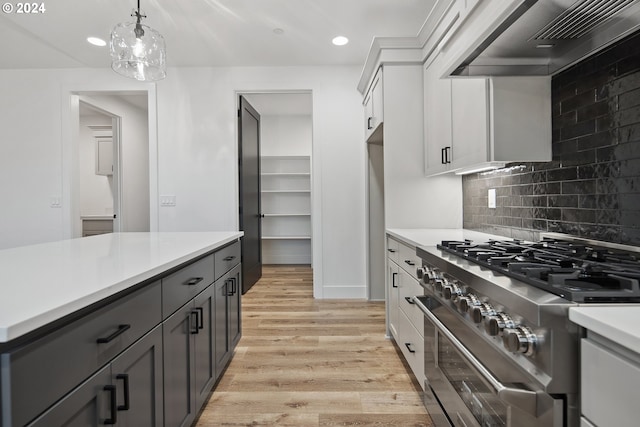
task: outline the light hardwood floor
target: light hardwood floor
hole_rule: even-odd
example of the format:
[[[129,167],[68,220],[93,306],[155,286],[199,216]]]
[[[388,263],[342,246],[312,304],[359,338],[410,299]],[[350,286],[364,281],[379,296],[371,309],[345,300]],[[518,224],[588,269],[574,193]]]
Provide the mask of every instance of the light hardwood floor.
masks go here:
[[[200,416],[196,426],[294,426],[298,427],[353,426],[432,426],[431,420],[422,404],[422,392],[412,380],[391,341],[385,339],[385,315],[383,303],[351,300],[313,300],[312,273],[309,267],[279,266],[264,266],[262,279],[242,298],[243,336],[232,360]]]

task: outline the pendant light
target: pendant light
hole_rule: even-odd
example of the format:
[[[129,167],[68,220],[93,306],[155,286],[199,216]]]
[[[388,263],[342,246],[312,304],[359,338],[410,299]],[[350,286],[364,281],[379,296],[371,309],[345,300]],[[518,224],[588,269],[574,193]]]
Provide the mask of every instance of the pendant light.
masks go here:
[[[131,16],[136,18],[135,22],[118,23],[112,30],[110,40],[111,66],[114,71],[124,76],[142,81],[154,81],[163,79],[166,75],[166,59],[165,42],[163,36],[157,31],[148,26],[141,23],[142,18],[147,18],[140,8],[140,0],[137,0],[137,10],[133,9]]]

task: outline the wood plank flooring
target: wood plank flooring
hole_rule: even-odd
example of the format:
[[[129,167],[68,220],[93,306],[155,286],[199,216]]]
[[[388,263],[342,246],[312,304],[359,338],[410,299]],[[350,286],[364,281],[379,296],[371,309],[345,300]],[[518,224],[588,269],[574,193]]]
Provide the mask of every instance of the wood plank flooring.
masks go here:
[[[385,312],[383,303],[360,300],[313,300],[312,271],[309,267],[289,266],[264,266],[262,279],[242,298],[243,336],[231,362],[197,421],[197,426],[294,426],[299,427],[362,426],[432,426],[432,422],[422,403],[422,392],[409,374],[391,341],[385,338]]]

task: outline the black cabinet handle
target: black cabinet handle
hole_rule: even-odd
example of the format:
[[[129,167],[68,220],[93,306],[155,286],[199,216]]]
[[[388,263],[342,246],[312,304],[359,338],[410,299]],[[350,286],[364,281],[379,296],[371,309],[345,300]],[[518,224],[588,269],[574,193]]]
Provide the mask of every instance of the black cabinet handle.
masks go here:
[[[231,296],[235,295],[236,291],[236,279],[234,278],[230,278],[225,282],[227,285],[227,291],[226,296]],[[229,283],[231,286],[231,290],[229,290]]]
[[[445,152],[445,163],[447,164],[451,163],[450,154],[451,148],[452,147],[448,146],[444,148]]]
[[[224,258],[223,259],[223,260],[228,262],[233,260],[237,257],[235,256],[228,256]]]
[[[370,130],[372,129],[372,124],[371,126],[372,118],[373,117],[369,117],[367,120],[367,129]]]
[[[202,277],[194,277],[196,278],[192,278],[185,283],[187,285],[192,286],[196,285],[205,279]]]
[[[441,151],[441,164],[446,164],[445,153],[446,148],[442,148]]]
[[[389,248],[388,251],[388,252],[393,253],[397,252],[395,251],[397,250]]]
[[[108,336],[103,338],[99,338],[95,341],[99,344],[108,343],[123,333],[130,328],[130,324],[121,324],[115,332]]]
[[[394,288],[398,288],[397,284],[396,283],[396,276],[399,274],[395,272],[393,273],[392,274],[392,287]]]
[[[130,404],[129,381],[129,375],[127,374],[119,374],[116,376],[116,380],[123,380],[124,392],[124,405],[121,405],[117,406],[117,410],[120,411],[125,411],[130,409]]]
[[[409,260],[405,260],[404,262],[410,266],[415,266],[415,263],[413,261]]]
[[[415,304],[415,303],[412,299],[411,297],[405,297],[405,300],[410,304]]]
[[[192,310],[189,315],[189,329],[191,334],[197,334],[199,333],[198,322],[198,318],[199,312],[195,310]],[[193,321],[193,317],[195,314],[195,321]]]
[[[198,312],[197,321],[198,319],[197,328],[200,330],[204,328],[204,319],[203,321],[204,316],[204,314],[203,316],[204,311],[203,307],[197,307],[194,309]]]
[[[116,387],[112,385],[106,385],[102,390],[109,391],[110,395],[110,406],[111,418],[106,419],[104,422],[105,425],[113,425],[117,423],[117,416],[116,393]]]
[[[405,345],[410,353],[415,353],[415,350],[411,348],[412,344],[413,343],[405,343]]]

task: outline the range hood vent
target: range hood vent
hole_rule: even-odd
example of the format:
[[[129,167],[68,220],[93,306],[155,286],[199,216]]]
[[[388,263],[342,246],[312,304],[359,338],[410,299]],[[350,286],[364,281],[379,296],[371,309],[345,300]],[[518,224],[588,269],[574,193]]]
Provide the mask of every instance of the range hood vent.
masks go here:
[[[452,74],[464,76],[532,75],[553,75],[618,41],[640,29],[640,0],[521,0],[521,6],[478,45],[476,49],[460,62]]]
[[[596,27],[605,23],[634,2],[634,0],[582,0],[575,3],[563,13],[557,17],[531,38],[537,40],[556,40],[573,39],[581,37],[588,33]]]

